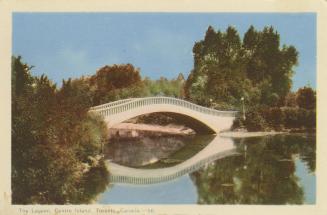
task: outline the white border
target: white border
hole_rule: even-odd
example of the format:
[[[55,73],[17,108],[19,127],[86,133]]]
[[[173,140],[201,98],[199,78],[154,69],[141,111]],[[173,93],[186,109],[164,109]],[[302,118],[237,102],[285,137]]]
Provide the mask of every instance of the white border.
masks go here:
[[[19,209],[50,209],[53,213],[55,208],[66,209],[92,209],[92,213],[76,213],[80,214],[115,214],[113,213],[95,213],[96,208],[104,208],[115,211],[137,209],[141,213],[122,212],[117,214],[194,214],[200,215],[205,214],[290,214],[327,214],[327,204],[326,200],[327,190],[326,182],[327,168],[327,148],[326,133],[327,119],[326,115],[327,99],[327,90],[326,86],[327,76],[327,56],[326,52],[327,38],[326,24],[327,20],[326,10],[327,0],[222,0],[218,1],[210,0],[68,0],[0,0],[0,104],[0,168],[1,173],[0,182],[0,214],[22,214]],[[11,82],[11,39],[12,29],[11,16],[12,12],[291,12],[317,12],[317,98],[317,111],[318,115],[317,126],[317,166],[316,170],[317,178],[317,200],[316,205],[310,206],[305,205],[295,206],[280,206],[228,205],[194,205],[190,206],[182,205],[129,205],[99,206],[95,205],[63,206],[50,205],[42,206],[13,206],[10,202],[11,182],[10,165],[11,157],[10,147],[11,133],[11,100],[10,96]],[[147,213],[143,210],[154,209],[154,213]]]

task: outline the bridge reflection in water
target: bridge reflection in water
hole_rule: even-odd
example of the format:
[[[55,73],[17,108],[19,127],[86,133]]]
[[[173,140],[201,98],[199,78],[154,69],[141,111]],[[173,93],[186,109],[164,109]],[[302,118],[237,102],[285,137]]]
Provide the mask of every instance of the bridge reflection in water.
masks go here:
[[[187,174],[191,173],[212,162],[218,159],[233,155],[240,154],[236,150],[236,148],[231,138],[225,138],[217,135],[206,147],[191,158],[181,163],[174,166],[165,168],[157,169],[140,169],[123,166],[112,162],[108,160],[106,163],[110,173],[110,179],[111,183],[139,184],[151,184],[163,182],[172,180]]]

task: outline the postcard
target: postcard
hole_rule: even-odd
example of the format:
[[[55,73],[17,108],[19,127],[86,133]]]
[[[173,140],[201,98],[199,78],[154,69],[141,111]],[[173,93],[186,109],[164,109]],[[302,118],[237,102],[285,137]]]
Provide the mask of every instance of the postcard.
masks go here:
[[[325,110],[326,52],[326,1],[225,1],[219,2],[207,1],[75,1],[69,2],[32,0],[28,1],[0,1],[1,13],[1,107],[1,185],[0,214],[39,215],[61,215],[76,214],[119,215],[250,214],[262,213],[283,214],[326,214],[326,148],[324,141],[326,114]]]

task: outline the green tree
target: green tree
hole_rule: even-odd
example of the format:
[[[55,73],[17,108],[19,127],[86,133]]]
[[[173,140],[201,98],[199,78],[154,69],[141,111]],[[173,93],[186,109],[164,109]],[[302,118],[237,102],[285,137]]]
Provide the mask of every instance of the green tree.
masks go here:
[[[96,74],[90,77],[89,80],[90,87],[94,90],[94,94],[93,105],[97,105],[119,99],[123,99],[122,98],[120,89],[121,90],[129,88],[134,88],[134,91],[142,89],[143,85],[140,74],[139,69],[134,68],[134,66],[130,64],[126,64],[116,65],[111,66],[105,66],[99,69]],[[143,92],[142,90],[139,92]]]
[[[167,78],[161,77],[157,80],[150,80],[152,79],[146,77],[143,81],[144,91],[144,96],[162,96],[179,97],[183,97],[184,95],[183,88],[185,80],[184,81],[184,76],[180,72],[177,78],[176,78],[168,80]]]
[[[275,31],[273,27],[266,27],[261,31],[257,31],[252,25],[245,34],[242,42],[236,29],[232,27],[228,27],[225,32],[215,31],[210,25],[203,40],[196,42],[193,48],[194,58],[194,67],[186,81],[185,86],[185,94],[186,98],[194,102],[204,105],[210,105],[212,100],[217,108],[227,106],[239,109],[239,101],[241,97],[245,97],[249,101],[255,101],[262,105],[277,106],[283,104],[286,96],[290,91],[292,83],[293,68],[297,63],[298,52],[293,46],[285,46],[280,47],[280,35]]]
[[[297,95],[296,100],[299,107],[307,109],[315,109],[316,103],[316,94],[314,90],[310,87],[302,87],[304,88],[300,88],[297,92]]]
[[[245,74],[241,72],[242,68],[242,55],[240,38],[235,28],[231,27],[227,27],[226,32],[215,32],[213,28],[210,25],[203,41],[195,43],[193,50],[194,56],[194,67],[185,84],[185,96],[192,101],[204,105],[209,105],[216,104],[215,107],[222,107],[228,104],[235,105],[243,95],[248,81],[246,79]]]
[[[244,124],[248,131],[261,131],[266,129],[267,128],[267,124],[265,120],[260,113],[260,111],[256,108],[246,112],[246,117],[244,123]]]
[[[22,62],[20,57],[12,57],[12,84],[13,88],[12,95],[12,200],[13,204],[65,204],[77,201],[83,193],[85,189],[83,181],[87,177],[86,173],[99,166],[94,164],[94,157],[101,151],[101,146],[106,139],[106,129],[102,119],[88,114],[86,107],[82,100],[85,99],[82,94],[87,91],[83,83],[68,81],[63,83],[63,88],[58,91],[56,87],[46,76],[34,77],[30,74],[30,67]],[[103,174],[106,174],[106,169],[102,168]],[[103,183],[109,183],[106,179]]]
[[[296,93],[292,92],[290,92],[286,95],[284,105],[288,107],[296,107],[297,105],[296,97],[297,97]]]

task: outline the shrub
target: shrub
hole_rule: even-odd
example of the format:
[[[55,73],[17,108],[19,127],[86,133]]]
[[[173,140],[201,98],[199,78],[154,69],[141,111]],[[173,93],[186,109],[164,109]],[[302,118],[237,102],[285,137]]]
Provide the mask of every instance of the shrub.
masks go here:
[[[262,116],[260,112],[256,110],[251,110],[246,113],[246,118],[244,122],[246,127],[248,131],[259,131],[266,130],[267,126],[267,125],[264,118]]]
[[[299,114],[298,108],[284,108],[283,110],[285,118],[284,122],[284,126],[287,128],[294,128],[299,126],[299,122],[298,118]]]
[[[306,114],[305,113],[305,118],[303,126],[308,129],[312,129],[316,128],[316,111],[314,110],[305,110]]]
[[[281,130],[282,129],[284,124],[285,116],[284,112],[278,107],[275,107],[267,109],[263,111],[262,112],[263,116],[267,123],[272,127],[277,130]]]
[[[290,108],[286,107],[288,108],[282,108],[283,114],[285,118],[284,119],[284,126],[287,128],[299,128],[314,129],[316,126],[316,111],[314,110],[309,110],[301,108]]]

